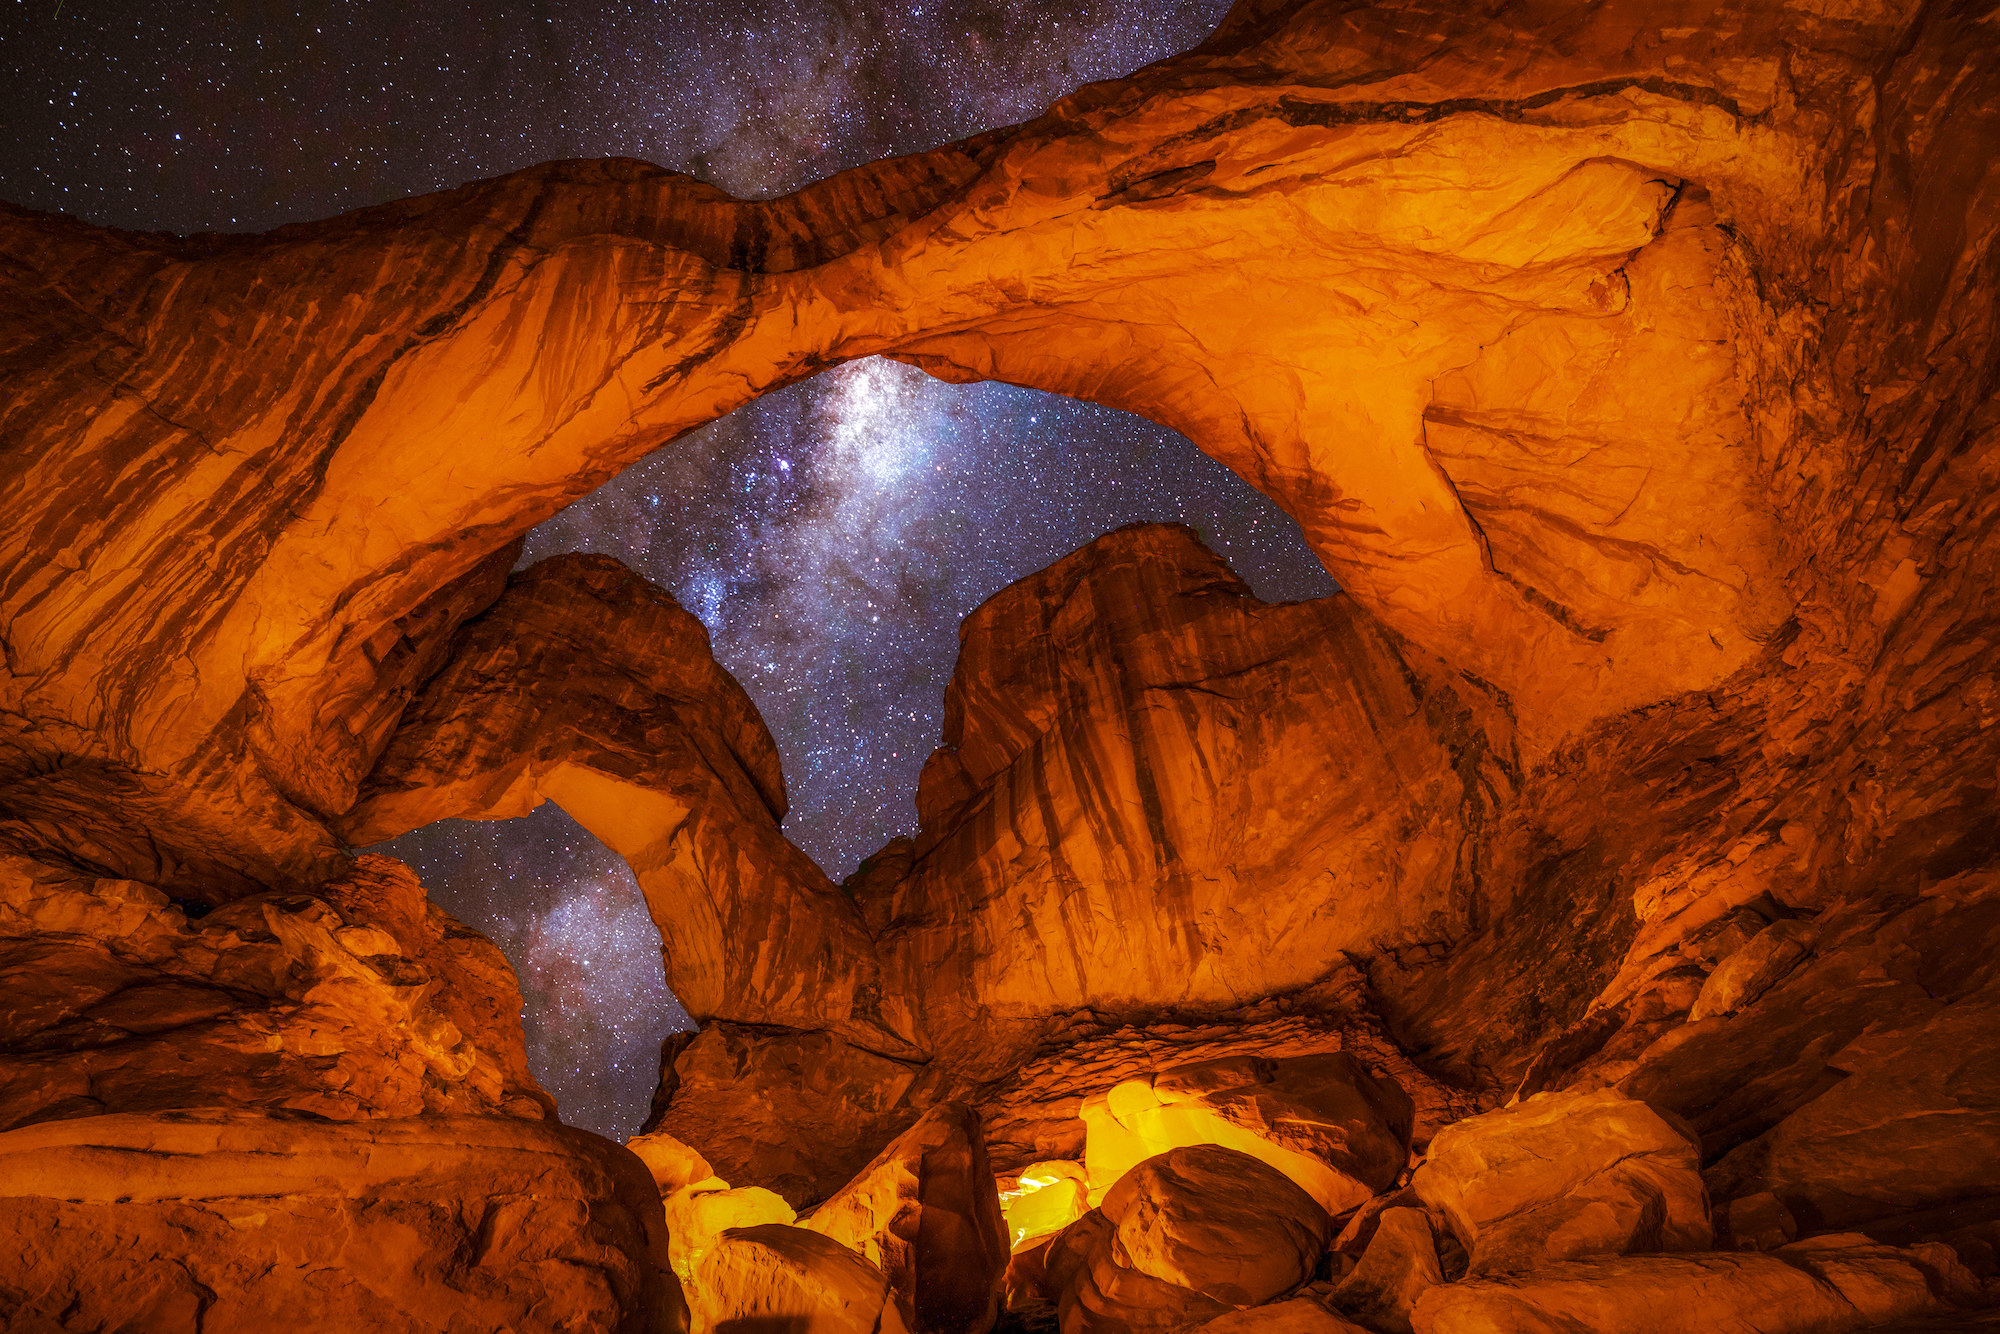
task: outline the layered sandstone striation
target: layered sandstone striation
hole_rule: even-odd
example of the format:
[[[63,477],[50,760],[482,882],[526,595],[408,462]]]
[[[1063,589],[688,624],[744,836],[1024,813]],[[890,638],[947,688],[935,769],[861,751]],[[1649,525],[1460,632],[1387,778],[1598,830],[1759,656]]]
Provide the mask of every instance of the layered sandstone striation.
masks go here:
[[[922,825],[905,875],[870,877],[855,887],[893,984],[888,995],[933,1046],[991,1049],[993,1026],[1087,1008],[1111,1013],[1228,1006],[1319,982],[1345,949],[1360,953],[1436,938],[1464,917],[1471,889],[1469,821],[1512,787],[1512,750],[1496,749],[1459,681],[1400,643],[1345,598],[1266,606],[1186,528],[1143,524],[1108,535],[994,596],[963,623],[960,661],[947,694],[944,743],[926,765],[917,800]]]
[[[55,841],[137,876],[211,884],[323,873],[339,849],[316,830],[348,809],[449,628],[490,598],[507,541],[636,457],[756,394],[846,357],[890,353],[952,376],[990,376],[1107,401],[1173,424],[1280,500],[1367,613],[1502,700],[1539,755],[1595,720],[1718,683],[1751,664],[1802,607],[1843,645],[1881,636],[1961,582],[1938,558],[1962,533],[1978,472],[1937,441],[1980,429],[1974,394],[1858,394],[1944,364],[1966,385],[1985,384],[1983,82],[1956,78],[1981,38],[1971,11],[1876,9],[1835,17],[1779,5],[1727,5],[1697,22],[1641,25],[1616,5],[1571,4],[1557,25],[1484,10],[1446,16],[1307,3],[1241,6],[1202,49],[1074,96],[1027,125],[846,174],[783,200],[749,204],[637,162],[563,163],[260,237],[139,237],[10,210],[0,231],[12,338],[4,492],[15,521],[1,550],[17,839]],[[1911,528],[1869,502],[1902,469]],[[54,783],[26,760],[61,752],[74,770]]]
[[[10,1329],[269,1330],[286,1326],[439,1332],[476,1328],[588,1329],[648,1334],[686,1327],[680,1287],[669,1271],[660,1203],[636,1160],[605,1140],[552,1122],[454,1115],[334,1123],[298,1113],[221,1110],[107,1115],[29,1125],[0,1136],[0,1301]]]
[[[85,1117],[199,1108],[281,1111],[341,1122],[447,1113],[554,1120],[555,1106],[526,1069],[517,981],[497,947],[429,902],[409,869],[385,857],[364,857],[344,876],[309,893],[258,893],[209,912],[149,887],[11,858],[0,864],[0,1129]]]

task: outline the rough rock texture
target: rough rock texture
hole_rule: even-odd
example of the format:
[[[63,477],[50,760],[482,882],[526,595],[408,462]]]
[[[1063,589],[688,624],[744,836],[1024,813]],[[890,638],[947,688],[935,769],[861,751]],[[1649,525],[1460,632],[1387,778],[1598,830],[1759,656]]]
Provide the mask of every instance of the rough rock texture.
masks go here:
[[[910,1125],[923,1106],[916,1086],[920,1070],[910,1062],[857,1045],[828,1030],[803,1031],[712,1021],[690,1039],[666,1044],[661,1082],[645,1130],[668,1133],[699,1148],[715,1172],[728,1180],[764,1184],[800,1207],[823,1200],[863,1168],[885,1142]]]
[[[1229,1304],[1145,1272],[1117,1259],[1116,1226],[1099,1210],[1092,1210],[1049,1243],[1044,1263],[1043,1290],[1053,1294],[1062,1334],[1146,1334],[1191,1328],[1233,1309]]]
[[[1423,1147],[1440,1127],[1481,1110],[1476,1096],[1431,1077],[1391,1040],[1369,1007],[1366,980],[1343,960],[1314,986],[1218,1014],[1174,1012],[1120,1024],[1088,1011],[1061,1016],[1044,1028],[1040,1043],[1002,1077],[978,1086],[972,1098],[982,1109],[990,1153],[998,1169],[1017,1169],[1039,1159],[1081,1159],[1088,1132],[1082,1114],[1085,1102],[1115,1085],[1178,1066],[1218,1060],[1275,1060],[1347,1052],[1410,1095],[1415,1105],[1412,1142]]]
[[[784,1199],[764,1188],[752,1186],[730,1188],[718,1178],[706,1183],[681,1188],[661,1197],[669,1240],[669,1265],[684,1284],[690,1282],[703,1260],[717,1247],[723,1234],[733,1229],[772,1225],[791,1225],[797,1221],[797,1214]]]
[[[646,1129],[672,1131],[705,1154],[724,1178],[779,1186],[801,1203],[824,1195],[867,1159],[878,1141],[870,1114],[897,1107],[881,1129],[891,1132],[909,1119],[898,1103],[920,1051],[878,1022],[875,953],[855,904],[778,831],[786,800],[774,743],[747,695],[713,660],[706,630],[666,594],[607,556],[555,557],[514,575],[493,605],[459,630],[449,662],[412,700],[355,805],[336,825],[352,842],[372,843],[447,816],[504,819],[553,799],[632,866],[661,934],[667,983],[697,1021],[718,1020],[676,1072],[674,1114],[654,1117]],[[753,1060],[788,1066],[806,1051],[824,1097],[788,1115],[737,1091],[743,1074],[703,1063],[709,1044],[765,1047]],[[769,1072],[752,1087],[783,1082]]]
[[[1196,1327],[1201,1334],[1370,1334],[1365,1328],[1346,1320],[1309,1298],[1298,1298],[1225,1314]]]
[[[904,1323],[915,1334],[983,1334],[992,1327],[999,1305],[1000,1285],[1010,1254],[1007,1230],[976,1113],[963,1103],[947,1102],[930,1109],[846,1185],[813,1211],[808,1226],[859,1254],[886,1274]]]
[[[667,981],[693,1017],[812,1028],[844,1025],[853,1013],[856,989],[872,978],[873,951],[852,903],[777,829],[786,804],[774,742],[741,687],[714,662],[705,628],[666,594],[607,556],[555,557],[515,574],[495,604],[460,630],[450,662],[414,697],[339,831],[356,845],[378,842],[445,817],[500,818],[522,815],[551,798],[631,864],[661,932]],[[864,1020],[859,1027],[885,1044],[896,1040]],[[730,943],[758,939],[754,952]]]
[[[1349,1052],[1292,1058],[1240,1057],[1176,1066],[1147,1077],[1125,1081],[1085,1101],[1081,1112],[1087,1128],[1086,1161],[1092,1199],[1095,1203],[1138,1163],[1184,1145],[1217,1144],[1246,1153],[1273,1167],[1309,1193],[1331,1217],[1356,1207],[1392,1184],[1408,1163],[1412,1102],[1393,1081],[1377,1078]]]
[[[1093,1211],[1050,1244],[1066,1253],[1048,1260],[1049,1283],[1056,1288],[1065,1332],[1145,1327],[1149,1321],[1174,1322],[1264,1303],[1309,1279],[1331,1230],[1327,1215],[1308,1194],[1270,1166],[1233,1149],[1208,1145],[1175,1149],[1148,1160],[1127,1173]]]
[[[1894,1319],[1947,1309],[1944,1298],[1955,1286],[1949,1257],[1930,1247],[1907,1251],[1867,1244],[1863,1237],[1833,1238],[1773,1255],[1707,1253],[1623,1257],[1562,1263],[1524,1274],[1470,1280],[1431,1288],[1418,1300],[1413,1325],[1418,1334],[1602,1334],[1708,1334],[1721,1328],[1753,1334],[1817,1334],[1871,1328]]]
[[[768,1224],[727,1231],[702,1261],[687,1289],[696,1334],[773,1330],[799,1334],[908,1334],[883,1273],[852,1251],[807,1228]]]
[[[188,1108],[284,1109],[338,1122],[454,1112],[552,1119],[556,1107],[527,1071],[516,978],[495,946],[430,903],[409,868],[384,857],[363,857],[345,875],[310,892],[261,892],[203,914],[201,904],[181,906],[153,887],[0,857],[0,1130],[52,1120]]]
[[[10,1330],[122,1329],[215,1334],[330,1327],[391,1331],[503,1329],[660,1334],[687,1327],[678,1285],[665,1266],[666,1236],[656,1195],[636,1159],[585,1131],[509,1118],[448,1116],[335,1124],[295,1113],[181,1112],[144,1115],[121,1113],[39,1124],[0,1135],[0,1306]]]
[[[1438,1254],[1435,1230],[1429,1214],[1421,1209],[1400,1206],[1383,1210],[1355,1269],[1342,1279],[1329,1297],[1330,1304],[1385,1334],[1410,1334],[1412,1312],[1424,1291],[1445,1281]]]
[[[1334,954],[1435,939],[1462,913],[1467,887],[1465,808],[1509,784],[1502,764],[1482,773],[1481,745],[1449,683],[1425,683],[1386,636],[1343,598],[1267,607],[1184,527],[1142,524],[1106,536],[996,595],[965,620],[941,747],[927,763],[917,799],[922,823],[911,871],[895,885],[858,888],[893,982],[884,1004],[936,1047],[992,1049],[992,1021],[1032,1021],[1063,1010],[1225,1006],[1317,982]],[[1438,736],[1438,713],[1462,730],[1466,753],[1456,755]]]
[[[1592,1093],[1536,1095],[1518,1106],[1473,1117],[1438,1133],[1410,1185],[1426,1206],[1439,1212],[1468,1252],[1472,1273],[1521,1271],[1581,1256],[1634,1252],[1706,1250],[1713,1237],[1697,1145],[1680,1127],[1651,1107],[1608,1089]]]
[[[1775,1200],[1807,1231],[1841,1217],[1916,1235],[1996,1194],[1985,1072],[1950,1040],[1979,1023],[2000,954],[2000,656],[1991,589],[2000,582],[2000,84],[1990,0],[1825,5],[1769,0],[1555,0],[1536,7],[1246,0],[1196,52],[1079,92],[1036,120],[753,204],[636,162],[562,163],[259,237],[146,237],[0,210],[0,851],[204,904],[321,901],[294,924],[353,927],[330,895],[371,801],[563,799],[643,864],[676,979],[713,1023],[667,1064],[655,1121],[737,1181],[754,1165],[803,1201],[833,1189],[932,1101],[991,1086],[1017,1163],[1069,1156],[1085,1081],[1063,1059],[1146,1073],[1106,1035],[1204,1026],[1357,965],[1388,1032],[1433,1073],[1482,1097],[1615,1087],[1690,1121],[1719,1188]],[[716,679],[675,696],[693,640],[669,634],[576,694],[485,644],[521,532],[629,462],[761,392],[872,353],[1124,406],[1180,429],[1290,512],[1345,592],[1305,607],[1262,607],[1184,537],[1120,534],[999,597],[974,620],[917,839],[843,900],[770,834],[778,790]],[[442,1011],[326,952],[365,1065],[454,1070],[439,1098],[508,1108],[503,1060],[437,1066],[444,1039],[353,1026]],[[55,1033],[55,1063],[97,1071],[84,1046],[198,1011],[179,963],[157,993]],[[283,1047],[279,1074],[219,1076],[224,1097],[263,1106],[332,1095],[311,1051]],[[113,951],[41,926],[14,945],[114,979]],[[284,989],[272,982],[210,1014],[225,1053]],[[486,738],[458,684],[510,702]],[[598,600],[649,626],[674,619],[641,594]],[[1934,1183],[1897,1162],[1918,1145],[1949,1160]],[[551,639],[539,671],[595,668]],[[363,1079],[353,1106],[404,1106]],[[591,693],[634,705],[632,732]]]
[[[1813,1231],[1849,1227],[1995,1196],[1991,1165],[2000,1160],[2000,987],[1990,983],[1980,995],[1949,1005],[1911,1028],[1868,1031],[1831,1056],[1828,1062],[1849,1075],[1761,1136],[1729,1152],[1706,1174],[1716,1197],[1730,1200],[1770,1193],[1795,1222]]]

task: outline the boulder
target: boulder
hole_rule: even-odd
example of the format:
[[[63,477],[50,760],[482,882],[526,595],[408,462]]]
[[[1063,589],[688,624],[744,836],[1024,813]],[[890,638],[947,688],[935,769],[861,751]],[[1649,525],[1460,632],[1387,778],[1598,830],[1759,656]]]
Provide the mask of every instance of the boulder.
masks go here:
[[[950,1102],[931,1108],[848,1183],[814,1211],[807,1226],[861,1255],[885,1274],[904,1323],[915,1334],[982,1334],[993,1325],[999,1306],[1001,1281],[1009,1261],[1008,1233],[976,1113],[964,1103]]]
[[[1411,1334],[1411,1314],[1424,1291],[1445,1281],[1430,1214],[1420,1208],[1394,1207],[1383,1211],[1357,1266],[1337,1285],[1329,1299],[1332,1305],[1384,1334]]]
[[[999,1196],[1012,1250],[1017,1252],[1033,1246],[1067,1227],[1088,1210],[1088,1177],[1080,1164],[1063,1159],[1032,1163],[1016,1174],[999,1179]]]
[[[1225,1314],[1196,1327],[1196,1334],[1371,1334],[1368,1330],[1341,1317],[1316,1300],[1301,1297]]]
[[[1175,1149],[1147,1160],[1122,1178],[1106,1196],[1101,1211],[1116,1229],[1119,1251],[1132,1267],[1239,1308],[1263,1302],[1310,1277],[1331,1233],[1330,1218],[1305,1191],[1260,1160],[1223,1146],[1203,1145]]]
[[[1512,1107],[1468,1119],[1439,1132],[1410,1184],[1424,1204],[1442,1215],[1468,1253],[1473,1274],[1535,1269],[1557,1260],[1627,1252],[1703,1250],[1712,1243],[1712,1232],[1697,1145],[1677,1120],[1611,1089],[1585,1093],[1543,1093]]]
[[[1218,1144],[1258,1158],[1307,1191],[1332,1216],[1348,1211],[1390,1186],[1407,1164],[1413,1112],[1411,1100],[1393,1080],[1374,1075],[1349,1052],[1335,1052],[1275,1060],[1248,1055],[1182,1065],[1121,1083],[1085,1101],[1081,1114],[1088,1128],[1085,1159],[1094,1204],[1137,1163],[1183,1145]]]
[[[698,1266],[687,1290],[696,1334],[725,1334],[740,1330],[783,1331],[787,1334],[908,1334],[883,1274],[854,1252],[827,1237],[805,1228],[774,1223],[725,1231]]]
[[[684,1281],[691,1280],[703,1259],[714,1249],[722,1235],[729,1230],[771,1224],[793,1224],[798,1214],[777,1194],[761,1187],[730,1188],[718,1178],[709,1178],[709,1182],[683,1188],[663,1197],[662,1204],[669,1237],[669,1263],[675,1274]]]
[[[1231,1305],[1186,1287],[1148,1274],[1120,1261],[1116,1226],[1099,1209],[1093,1209],[1050,1242],[1044,1264],[1043,1290],[1053,1293],[1062,1334],[1171,1334],[1230,1312]]]
[[[1964,1291],[1965,1277],[1941,1246],[1902,1250],[1876,1245],[1859,1236],[1832,1236],[1771,1253],[1704,1253],[1618,1256],[1554,1263],[1529,1272],[1476,1278],[1429,1289],[1418,1301],[1412,1323],[1417,1334],[1712,1334],[1720,1329],[1745,1334],[1834,1334],[1942,1309],[1948,1294]]]
[[[1769,1195],[1805,1232],[1867,1226],[2000,1194],[2000,983],[1913,1024],[1865,1032],[1826,1057],[1829,1068],[1845,1075],[1810,1102],[1756,1138],[1725,1154],[1704,1174],[1716,1199],[1731,1202],[1730,1224],[1735,1231],[1738,1202]]]
[[[659,1199],[640,1164],[614,1144],[554,1122],[456,1115],[340,1122],[284,1113],[189,1111],[144,1115],[124,1113],[46,1122],[0,1134],[0,1319],[11,1330],[143,1330],[150,1334],[212,1334],[329,1327],[432,1334],[473,1330],[565,1329],[660,1334],[687,1328],[678,1283],[669,1271]]]
[[[1329,1218],[1312,1197],[1279,1172],[1247,1154],[1212,1144],[1176,1149],[1148,1160],[1124,1176],[1096,1208],[1056,1237],[1045,1260],[1046,1286],[1056,1293],[1065,1332],[1183,1328],[1194,1320],[1266,1302],[1310,1279],[1331,1231]]]

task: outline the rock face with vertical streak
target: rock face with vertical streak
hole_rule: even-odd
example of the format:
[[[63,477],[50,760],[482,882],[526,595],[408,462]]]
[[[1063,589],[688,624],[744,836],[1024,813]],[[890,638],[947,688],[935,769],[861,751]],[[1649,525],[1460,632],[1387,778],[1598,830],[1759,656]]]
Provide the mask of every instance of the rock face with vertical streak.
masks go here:
[[[1106,536],[1003,591],[968,617],[946,707],[945,743],[927,763],[918,797],[922,826],[911,871],[891,888],[861,890],[891,979],[885,1007],[902,1006],[935,1046],[988,1045],[990,1021],[1032,1022],[1062,1010],[1225,1006],[1318,981],[1334,951],[1369,952],[1437,937],[1462,917],[1469,890],[1470,817],[1512,787],[1511,753],[1493,746],[1465,694],[1343,598],[1267,606],[1184,527],[1142,524]]]
[[[986,1334],[996,1319],[1001,1280],[1009,1258],[1008,1236],[976,1111],[963,1103],[947,1102],[930,1109],[846,1185],[816,1209],[808,1226],[855,1251],[885,1272],[905,1325],[916,1334]]]

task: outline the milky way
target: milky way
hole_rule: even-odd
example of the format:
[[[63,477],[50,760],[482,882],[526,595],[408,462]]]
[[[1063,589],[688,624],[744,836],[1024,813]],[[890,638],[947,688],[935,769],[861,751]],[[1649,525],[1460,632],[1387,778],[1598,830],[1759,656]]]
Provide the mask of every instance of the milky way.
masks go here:
[[[57,20],[54,2],[6,14],[3,80],[12,140],[0,162],[0,197],[124,227],[253,230],[460,183],[558,157],[637,156],[702,176],[740,195],[768,197],[848,166],[1024,119],[1088,79],[1116,76],[1200,41],[1227,8],[1221,1],[1001,4],[307,5],[261,26],[206,7],[67,4]],[[531,533],[524,562],[579,548],[615,555],[670,591],[710,628],[718,660],[744,683],[778,741],[792,801],[785,831],[837,879],[890,837],[913,830],[915,777],[937,739],[960,619],[987,597],[1112,527],[1147,518],[1189,522],[1267,600],[1321,596],[1334,589],[1291,520],[1175,433],[1124,413],[1002,385],[949,386],[896,363],[869,359],[773,394],[649,457]],[[442,905],[491,934],[522,975],[531,1063],[570,1122],[619,1137],[637,1127],[653,1086],[659,1038],[688,1021],[664,985],[654,932],[628,869],[556,809],[489,825],[447,821],[384,846],[416,867]]]

